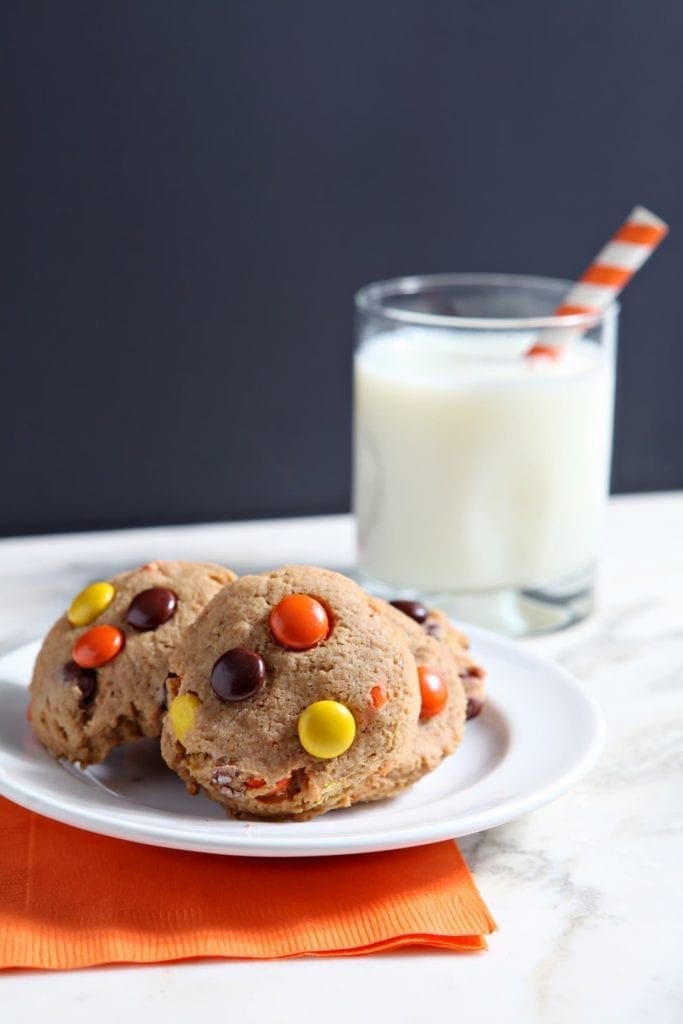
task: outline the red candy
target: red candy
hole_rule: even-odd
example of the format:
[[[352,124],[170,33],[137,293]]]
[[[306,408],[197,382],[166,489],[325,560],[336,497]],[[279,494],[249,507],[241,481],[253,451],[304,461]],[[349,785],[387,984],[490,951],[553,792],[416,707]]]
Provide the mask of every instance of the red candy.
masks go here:
[[[109,625],[98,625],[86,631],[75,643],[72,652],[72,657],[78,666],[88,669],[97,668],[114,659],[123,648],[125,639],[124,635],[121,630]]]
[[[283,647],[297,651],[307,650],[315,646],[328,636],[330,628],[328,616],[325,608],[320,601],[308,594],[293,594],[282,599],[273,609],[270,616],[270,627],[274,637]]]
[[[422,704],[421,705],[420,719],[427,719],[433,717],[443,710],[447,702],[448,696],[448,687],[442,675],[434,669],[428,666],[418,666],[418,672],[419,684]]]

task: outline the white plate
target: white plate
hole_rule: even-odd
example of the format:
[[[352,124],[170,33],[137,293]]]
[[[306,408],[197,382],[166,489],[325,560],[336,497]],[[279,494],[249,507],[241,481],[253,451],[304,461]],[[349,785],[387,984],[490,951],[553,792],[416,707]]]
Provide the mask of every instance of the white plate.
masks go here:
[[[114,752],[105,764],[83,770],[51,758],[39,744],[26,720],[27,688],[38,643],[27,645],[0,659],[0,794],[42,815],[94,832],[153,845],[222,854],[281,857],[360,853],[413,846],[474,833],[507,822],[556,798],[576,784],[595,762],[602,745],[604,726],[596,703],[567,672],[510,642],[481,630],[469,629],[475,654],[488,669],[488,700],[482,715],[468,723],[462,746],[435,771],[405,793],[389,800],[335,811],[303,823],[244,822],[227,819],[220,807],[203,796],[191,797],[160,759],[157,741],[138,741]]]

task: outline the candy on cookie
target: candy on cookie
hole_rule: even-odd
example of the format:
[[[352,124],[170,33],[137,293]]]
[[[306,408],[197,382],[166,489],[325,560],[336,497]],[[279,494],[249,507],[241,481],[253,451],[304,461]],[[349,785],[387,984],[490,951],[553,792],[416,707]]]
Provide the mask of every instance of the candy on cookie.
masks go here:
[[[337,701],[326,699],[317,701],[305,708],[299,717],[297,725],[298,736],[302,747],[311,756],[322,759],[329,759],[338,757],[349,749],[355,737],[356,731],[355,720],[351,711],[343,704]]]
[[[69,622],[75,626],[83,626],[88,625],[106,609],[114,598],[116,591],[114,586],[108,582],[99,581],[89,585],[74,598],[70,605],[67,615]]]
[[[270,614],[270,628],[274,637],[283,647],[298,651],[307,650],[315,646],[328,637],[330,629],[327,611],[321,601],[311,595],[302,593],[287,595],[274,607]]]

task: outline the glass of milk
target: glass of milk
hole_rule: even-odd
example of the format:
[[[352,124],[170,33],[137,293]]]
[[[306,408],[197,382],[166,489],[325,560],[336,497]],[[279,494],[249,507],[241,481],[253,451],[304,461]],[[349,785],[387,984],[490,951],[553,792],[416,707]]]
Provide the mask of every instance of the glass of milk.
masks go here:
[[[356,296],[357,334],[354,373],[354,510],[357,518],[360,574],[366,585],[387,597],[419,597],[456,617],[513,635],[557,629],[589,614],[609,483],[618,305],[599,315],[552,316],[572,283],[561,280],[507,275],[456,274],[404,278],[365,286]],[[559,358],[527,357],[530,346],[540,337],[544,343],[564,342]]]

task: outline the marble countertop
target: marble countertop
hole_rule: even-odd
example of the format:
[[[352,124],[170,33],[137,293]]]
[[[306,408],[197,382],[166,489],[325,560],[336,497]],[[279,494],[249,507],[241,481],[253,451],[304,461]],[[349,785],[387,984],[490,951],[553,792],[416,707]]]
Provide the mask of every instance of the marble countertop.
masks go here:
[[[612,499],[598,591],[598,611],[587,622],[559,634],[523,642],[576,674],[599,700],[607,723],[607,747],[593,772],[569,794],[517,821],[461,840],[460,845],[501,931],[491,937],[489,953],[470,956],[416,951],[359,958],[268,962],[220,961],[133,968],[117,967],[62,973],[8,972],[2,978],[3,1021],[43,1022],[46,1005],[64,1008],[71,1024],[109,1023],[145,1016],[147,1023],[220,1012],[242,1023],[269,1020],[342,1024],[373,1019],[415,1023],[453,1017],[469,1022],[621,1022],[665,1024],[683,1019],[683,917],[680,904],[683,879],[681,780],[683,765],[683,494]],[[85,581],[155,557],[213,558],[237,569],[272,566],[283,560],[316,562],[343,569],[353,561],[353,531],[349,516],[156,529],[0,541],[0,653],[41,634]]]

